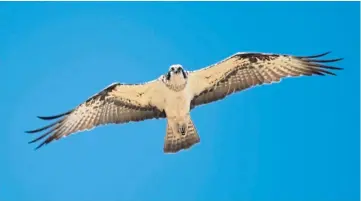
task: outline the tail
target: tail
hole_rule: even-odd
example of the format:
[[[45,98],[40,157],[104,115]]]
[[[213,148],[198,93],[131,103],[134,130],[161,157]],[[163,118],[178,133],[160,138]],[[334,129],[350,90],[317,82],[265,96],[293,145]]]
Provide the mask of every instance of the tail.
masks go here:
[[[185,120],[185,123],[175,122],[173,121],[175,120],[168,119],[167,123],[167,127],[164,146],[164,152],[167,153],[175,153],[183,149],[187,149],[191,147],[193,145],[199,142],[200,142],[200,138],[192,121],[188,115],[186,122]]]

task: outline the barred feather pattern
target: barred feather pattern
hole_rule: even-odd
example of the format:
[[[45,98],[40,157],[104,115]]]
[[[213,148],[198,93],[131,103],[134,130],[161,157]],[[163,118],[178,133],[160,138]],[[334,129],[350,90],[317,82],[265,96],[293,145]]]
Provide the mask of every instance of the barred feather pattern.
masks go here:
[[[165,113],[154,106],[148,105],[142,105],[134,101],[116,96],[113,92],[118,87],[123,84],[115,83],[106,88],[102,91],[89,99],[74,109],[65,113],[53,116],[45,117],[37,117],[44,120],[53,120],[58,119],[57,121],[42,128],[30,131],[25,131],[28,133],[36,133],[47,130],[44,134],[28,143],[33,143],[39,141],[47,136],[47,138],[39,144],[36,148],[37,149],[53,141],[67,136],[76,132],[88,130],[100,125],[126,123],[132,121],[141,121],[146,119],[159,118],[165,118]]]
[[[241,91],[254,86],[279,82],[286,77],[293,77],[319,75],[319,76],[330,75],[337,75],[330,70],[341,70],[342,68],[325,65],[324,63],[336,62],[342,60],[342,58],[332,59],[317,59],[331,52],[327,52],[322,54],[310,56],[297,56],[276,54],[256,53],[238,53],[229,57],[224,60],[209,67],[189,73],[189,82],[198,84],[195,88],[195,95],[191,103],[191,108],[204,104],[219,100],[220,100],[233,93]]]

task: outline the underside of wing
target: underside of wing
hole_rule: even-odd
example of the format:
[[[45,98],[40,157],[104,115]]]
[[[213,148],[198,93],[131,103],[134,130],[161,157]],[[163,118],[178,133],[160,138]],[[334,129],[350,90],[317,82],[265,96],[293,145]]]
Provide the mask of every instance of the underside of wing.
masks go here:
[[[337,59],[317,59],[320,57],[327,55],[329,52],[311,56],[298,56],[275,54],[253,53],[239,53],[232,56],[223,61],[209,67],[191,73],[190,77],[195,80],[191,83],[195,83],[195,94],[191,104],[191,109],[198,105],[204,104],[222,99],[228,95],[257,85],[268,84],[278,82],[285,77],[293,77],[318,75],[322,76],[327,74],[330,75],[337,75],[330,70],[341,70],[341,68],[325,65],[327,63],[336,62],[342,60],[341,58]]]
[[[35,149],[37,149],[53,141],[77,132],[88,130],[100,125],[111,124],[111,123],[116,124],[126,123],[132,121],[140,121],[155,118],[164,118],[165,114],[164,111],[150,104],[145,104],[147,98],[153,94],[147,94],[147,85],[126,85],[118,83],[114,83],[95,95],[91,97],[86,101],[78,106],[74,109],[62,114],[47,117],[39,116],[38,118],[45,120],[56,120],[54,123],[38,129],[25,132],[30,133],[37,133],[45,130],[45,133],[28,143],[33,143],[41,140],[46,137],[48,137]],[[137,95],[142,94],[144,98]]]

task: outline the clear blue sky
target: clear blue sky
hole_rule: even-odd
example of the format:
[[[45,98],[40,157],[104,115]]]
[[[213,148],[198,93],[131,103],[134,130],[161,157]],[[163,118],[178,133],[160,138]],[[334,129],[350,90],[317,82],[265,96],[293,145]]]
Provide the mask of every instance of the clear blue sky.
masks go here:
[[[244,2],[226,3],[134,3],[57,3],[53,2],[33,3],[9,3],[0,2],[0,17],[1,114],[0,153],[0,201],[7,201],[95,201],[99,200],[110,201],[222,200],[293,201],[313,200],[324,201],[359,201],[359,99],[360,49],[359,2],[345,3],[248,3]],[[183,151],[173,155],[166,155],[162,153],[166,120],[154,120],[124,125],[111,125],[71,136],[34,151],[35,144],[27,144],[33,137],[23,131],[40,127],[46,122],[36,119],[35,115],[51,115],[67,111],[114,81],[136,83],[154,79],[167,71],[170,64],[181,63],[189,70],[197,69],[218,61],[236,52],[247,51],[282,53],[305,55],[321,53],[330,50],[334,52],[326,58],[345,57],[337,65],[344,68],[337,77],[305,77],[284,80],[279,84],[257,87],[229,97],[223,101],[197,108],[191,113],[201,138],[201,142],[188,151]]]

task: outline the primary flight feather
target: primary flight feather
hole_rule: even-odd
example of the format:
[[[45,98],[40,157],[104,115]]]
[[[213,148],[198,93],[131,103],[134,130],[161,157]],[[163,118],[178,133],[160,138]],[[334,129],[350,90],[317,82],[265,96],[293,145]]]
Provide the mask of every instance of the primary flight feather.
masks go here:
[[[233,93],[238,92],[253,86],[278,82],[285,77],[290,77],[318,75],[336,75],[330,70],[341,70],[342,68],[325,65],[325,63],[336,62],[343,59],[319,59],[329,53],[310,56],[297,56],[277,54],[257,53],[237,53],[215,64],[196,71],[187,71],[179,64],[170,66],[169,71],[155,80],[140,84],[129,84],[113,83],[70,111],[57,115],[45,117],[37,117],[44,120],[55,120],[55,122],[45,127],[25,132],[30,133],[37,133],[43,131],[46,132],[30,142],[43,141],[36,147],[39,148],[53,141],[80,131],[88,130],[100,125],[111,124],[120,124],[132,121],[141,121],[156,118],[167,118],[167,125],[164,145],[163,149],[165,153],[174,153],[188,148],[201,141],[190,116],[190,111],[196,106],[220,100]]]

